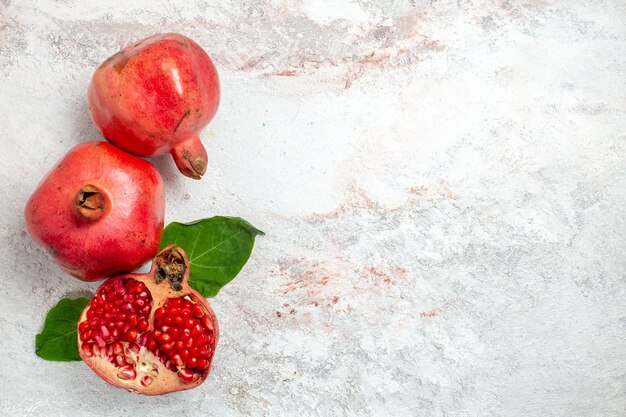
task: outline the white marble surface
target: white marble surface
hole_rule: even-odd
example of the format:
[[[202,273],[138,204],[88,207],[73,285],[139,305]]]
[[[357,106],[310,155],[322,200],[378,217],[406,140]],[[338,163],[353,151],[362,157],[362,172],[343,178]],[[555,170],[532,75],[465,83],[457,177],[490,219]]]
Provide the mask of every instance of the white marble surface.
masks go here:
[[[626,415],[626,6],[622,0],[485,1],[475,0],[234,1],[164,0],[104,1],[0,0],[0,353],[0,414],[10,416],[482,416],[622,416]],[[96,289],[64,275],[25,233],[21,208],[46,170],[78,141],[99,138],[89,118],[84,98],[89,79],[98,63],[127,43],[161,31],[179,31],[197,40],[213,56],[221,75],[224,97],[216,119],[202,135],[211,156],[207,177],[198,183],[178,175],[169,157],[155,160],[167,184],[167,220],[187,221],[216,214],[241,215],[266,232],[242,274],[212,302],[223,330],[211,378],[199,389],[156,398],[141,397],[107,386],[82,363],[48,363],[34,356],[34,338],[48,309],[62,297]]]

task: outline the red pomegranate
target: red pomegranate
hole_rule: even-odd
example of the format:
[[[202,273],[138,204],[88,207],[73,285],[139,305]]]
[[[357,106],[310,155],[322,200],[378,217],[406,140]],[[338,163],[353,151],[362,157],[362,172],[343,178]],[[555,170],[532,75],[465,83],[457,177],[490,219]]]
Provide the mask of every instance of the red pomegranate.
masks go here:
[[[207,301],[187,284],[189,273],[189,263],[182,248],[169,245],[155,257],[151,271],[146,274],[131,274],[112,277],[103,283],[82,313],[78,323],[78,344],[81,357],[89,367],[108,383],[130,391],[148,395],[156,395],[193,388],[201,384],[208,376],[219,335],[219,330],[216,316]]]
[[[208,55],[197,43],[180,34],[169,33],[152,36],[120,51],[103,62],[93,75],[88,94],[89,106],[94,123],[109,142],[131,153],[145,157],[171,153],[178,168],[185,176],[198,179],[205,173],[207,165],[207,155],[198,135],[202,128],[208,124],[216,113],[220,97],[219,78],[215,67]]]
[[[76,146],[53,168],[41,182],[26,204],[25,211],[26,228],[31,237],[49,251],[63,270],[79,279],[90,281],[134,270],[153,257],[158,249],[163,228],[165,206],[163,184],[160,174],[149,162],[126,153],[105,142],[86,142]]]

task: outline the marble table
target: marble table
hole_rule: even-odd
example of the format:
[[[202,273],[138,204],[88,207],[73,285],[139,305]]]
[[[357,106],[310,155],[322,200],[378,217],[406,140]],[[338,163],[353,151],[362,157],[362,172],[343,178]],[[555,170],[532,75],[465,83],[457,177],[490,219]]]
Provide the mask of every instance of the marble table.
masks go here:
[[[626,407],[626,5],[620,0],[405,0],[259,1],[147,0],[94,2],[70,0],[0,0],[0,353],[0,415],[7,416],[521,416],[625,416]],[[223,98],[217,117],[201,135],[211,157],[208,173],[201,182],[181,177],[168,157],[153,160],[164,176],[167,189],[167,221],[189,221],[218,214],[242,216],[266,232],[240,276],[212,301],[223,330],[211,377],[198,389],[155,398],[133,395],[103,383],[82,363],[47,363],[34,355],[34,335],[40,331],[45,314],[61,297],[92,293],[98,284],[84,284],[63,274],[24,231],[23,204],[45,172],[76,142],[101,138],[89,119],[84,95],[93,69],[110,54],[144,36],[165,31],[181,32],[197,40],[213,56],[222,78]]]

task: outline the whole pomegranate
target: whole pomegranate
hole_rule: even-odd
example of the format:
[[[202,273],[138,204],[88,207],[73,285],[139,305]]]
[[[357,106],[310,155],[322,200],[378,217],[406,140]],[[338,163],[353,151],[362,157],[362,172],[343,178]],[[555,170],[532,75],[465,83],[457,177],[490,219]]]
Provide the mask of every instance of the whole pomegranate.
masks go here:
[[[26,228],[31,237],[49,251],[63,270],[79,279],[90,281],[136,269],[155,255],[158,249],[163,228],[165,206],[163,184],[160,174],[149,162],[126,153],[105,142],[86,142],[76,146],[54,167],[40,183],[26,204],[25,211]]]
[[[93,75],[88,94],[89,106],[94,123],[108,141],[125,150],[134,154],[147,157],[171,153],[178,168],[185,176],[198,179],[205,173],[207,165],[207,155],[198,135],[202,128],[208,124],[216,113],[220,97],[219,79],[216,69],[208,55],[197,43],[180,34],[169,33],[152,36],[120,51],[103,62]]]
[[[218,323],[215,314],[205,299],[188,285],[189,263],[182,248],[171,245],[165,248],[155,257],[151,271],[146,274],[131,274],[111,277],[101,285],[80,316],[78,324],[78,345],[81,358],[105,381],[117,387],[148,395],[156,395],[193,388],[201,384],[208,376],[219,335]]]

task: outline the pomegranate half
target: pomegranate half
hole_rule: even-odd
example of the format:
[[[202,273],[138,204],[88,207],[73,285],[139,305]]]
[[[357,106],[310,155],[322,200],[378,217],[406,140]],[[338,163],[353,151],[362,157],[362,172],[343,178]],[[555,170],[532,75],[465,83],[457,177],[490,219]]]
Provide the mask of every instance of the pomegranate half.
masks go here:
[[[86,281],[90,281],[134,270],[152,258],[157,253],[163,228],[165,204],[162,178],[158,171],[149,162],[124,152],[105,142],[85,142],[74,147],[47,175],[40,183],[26,204],[24,213],[27,231],[33,239],[45,247],[62,269],[73,276]]]
[[[103,283],[82,313],[78,323],[78,341],[80,356],[91,369],[107,382],[115,386],[146,395],[156,395],[193,388],[201,384],[208,376],[219,335],[218,323],[215,314],[206,300],[188,285],[189,263],[184,251],[178,247],[171,245],[163,249],[154,259],[151,271],[146,274],[131,274],[112,277]]]
[[[104,61],[94,73],[88,92],[88,102],[93,122],[108,141],[131,153],[145,157],[171,153],[179,170],[188,177],[198,179],[205,173],[207,165],[207,155],[198,135],[214,116],[219,105],[220,93],[218,73],[208,54],[194,41],[180,34],[168,33],[148,37],[131,46],[127,47]]]

